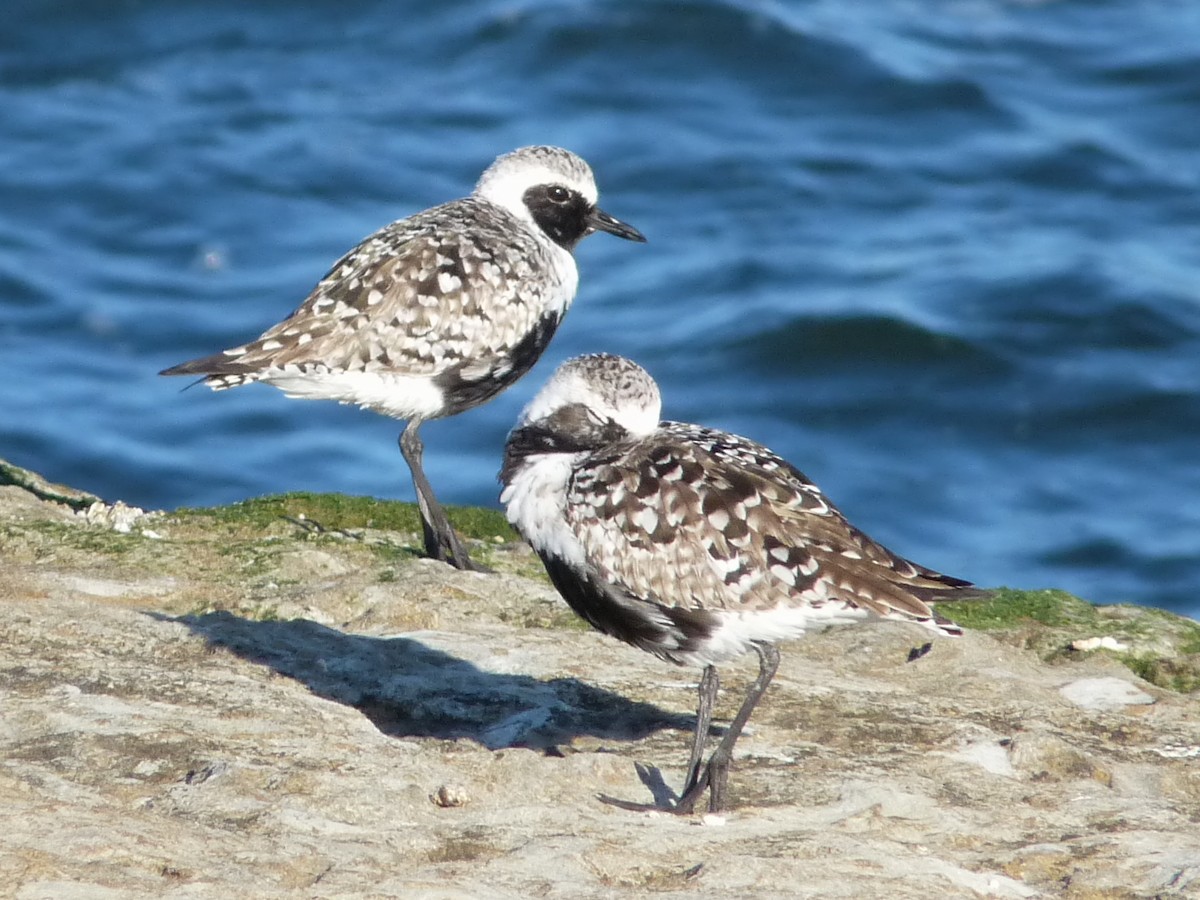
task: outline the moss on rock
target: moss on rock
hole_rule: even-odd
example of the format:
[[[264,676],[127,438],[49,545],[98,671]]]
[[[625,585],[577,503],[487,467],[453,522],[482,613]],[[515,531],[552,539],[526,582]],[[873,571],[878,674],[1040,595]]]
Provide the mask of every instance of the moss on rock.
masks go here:
[[[1000,588],[984,600],[941,604],[940,611],[965,627],[988,633],[1004,642],[1036,652],[1043,660],[1053,663],[1067,663],[1096,654],[1108,655],[1151,683],[1172,690],[1187,692],[1200,689],[1200,622],[1157,609],[1126,604],[1095,605],[1061,590],[1024,590]],[[1092,647],[1089,639],[1109,639]]]
[[[103,515],[110,507],[88,493],[52,484],[35,473],[0,460],[0,488],[16,487],[27,502],[0,524],[0,546],[11,561],[86,567],[107,578],[182,577],[202,584],[179,595],[189,608],[235,609],[257,620],[300,609],[308,585],[331,574],[298,569],[296,561],[317,550],[336,556],[367,582],[381,585],[408,581],[421,555],[420,518],[416,504],[365,497],[305,492],[270,495],[221,506],[119,517]],[[1098,654],[1109,656],[1153,684],[1183,693],[1200,689],[1200,623],[1161,610],[1131,605],[1097,606],[1063,591],[998,588],[987,599],[941,604],[942,612],[966,628],[985,632],[1008,644],[1030,650],[1053,664],[1066,664]],[[546,582],[542,567],[497,509],[455,506],[446,508],[452,523],[471,544],[477,561],[504,572]],[[548,607],[532,604],[506,611],[505,621],[522,627],[587,628],[560,603]],[[124,531],[113,529],[121,518],[128,520]]]
[[[221,507],[181,508],[171,516],[183,522],[199,519],[235,527],[243,525],[263,529],[282,521],[308,522],[315,531],[342,531],[365,528],[404,532],[420,532],[421,526],[417,504],[341,494],[322,494],[307,492],[294,492],[250,499]],[[510,541],[518,537],[499,510],[474,507],[448,506],[446,511],[452,523],[464,537],[488,541]]]
[[[21,488],[41,500],[63,504],[75,510],[83,510],[100,499],[96,496],[84,491],[50,482],[37,473],[12,464],[0,458],[0,486],[13,486]]]

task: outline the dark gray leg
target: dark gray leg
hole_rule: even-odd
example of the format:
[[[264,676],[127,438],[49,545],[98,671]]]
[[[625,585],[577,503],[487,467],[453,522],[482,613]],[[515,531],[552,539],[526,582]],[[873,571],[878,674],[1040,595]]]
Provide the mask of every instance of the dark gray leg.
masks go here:
[[[694,788],[701,776],[701,765],[704,749],[711,726],[713,708],[719,689],[719,679],[716,667],[708,664],[703,671],[698,687],[697,721],[687,771],[687,779],[680,795],[686,795]]]
[[[696,783],[681,798],[674,811],[683,814],[691,813],[697,801],[707,787],[710,791],[709,812],[720,812],[725,806],[728,771],[734,746],[757,704],[774,676],[780,660],[778,649],[774,645],[757,642],[754,646],[760,658],[760,672],[754,683],[750,687],[741,706]]]
[[[400,435],[399,444],[402,454],[410,469],[421,515],[426,555],[465,570],[490,571],[473,563],[457,537],[435,495],[422,467],[423,445],[419,435],[421,420],[413,419]]]

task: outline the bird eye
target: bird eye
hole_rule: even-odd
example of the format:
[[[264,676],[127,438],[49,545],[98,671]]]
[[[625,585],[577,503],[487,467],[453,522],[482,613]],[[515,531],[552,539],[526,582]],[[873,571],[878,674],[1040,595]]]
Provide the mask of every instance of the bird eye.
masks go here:
[[[570,197],[570,192],[564,187],[557,185],[549,186],[548,195],[551,200],[556,203],[566,203]]]

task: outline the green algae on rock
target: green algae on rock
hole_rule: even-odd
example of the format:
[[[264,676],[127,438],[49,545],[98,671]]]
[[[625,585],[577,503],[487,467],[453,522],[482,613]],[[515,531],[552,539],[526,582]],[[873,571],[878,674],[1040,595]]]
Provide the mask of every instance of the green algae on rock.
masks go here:
[[[41,475],[0,460],[0,488],[18,488],[34,505],[40,501],[59,514],[9,519],[0,524],[0,542],[13,560],[42,560],[53,557],[72,564],[101,559],[112,577],[130,578],[144,571],[167,575],[186,570],[212,583],[207,599],[192,608],[231,608],[256,617],[284,614],[293,607],[279,594],[303,591],[305,579],[322,577],[321,571],[297,563],[296,552],[305,547],[345,557],[350,566],[368,571],[374,584],[386,584],[404,578],[408,565],[420,557],[420,519],[415,503],[343,495],[300,492],[254,498],[224,506],[148,514],[141,520],[155,530],[135,526],[129,534],[111,530],[104,516],[84,514],[101,502],[91,494],[47,482]],[[1200,623],[1166,611],[1126,604],[1097,606],[1063,591],[999,588],[987,599],[942,605],[942,611],[964,627],[987,633],[1005,643],[1030,650],[1051,664],[1066,664],[1098,654],[1112,658],[1152,684],[1183,693],[1200,689]],[[545,574],[497,508],[446,507],[452,522],[486,564],[545,584]],[[563,604],[508,609],[508,624],[576,630],[580,627]]]
[[[1066,663],[1094,654],[1109,655],[1152,684],[1184,693],[1200,689],[1200,623],[1160,609],[1125,604],[1095,605],[1061,590],[1023,590],[999,588],[987,599],[940,606],[942,612],[964,627],[986,632],[1001,641],[1033,651],[1049,663]]]
[[[14,486],[24,490],[41,500],[63,504],[75,510],[83,510],[101,498],[84,491],[50,482],[37,473],[12,464],[0,458],[0,486]]]
[[[792,895],[799,883],[812,896],[981,896],[1014,898],[1059,895],[1068,879],[1071,897],[1191,896],[1200,882],[1200,779],[1194,698],[1151,687],[1119,667],[1114,655],[1195,650],[1196,624],[1152,609],[1092,606],[1058,591],[1001,592],[989,602],[945,605],[945,611],[975,627],[909,664],[904,661],[918,635],[898,623],[830,631],[787,644],[779,677],[739,759],[733,815],[710,821],[628,812],[599,803],[597,794],[642,801],[679,776],[687,754],[673,732],[689,728],[695,677],[590,631],[534,572],[541,567],[524,545],[478,531],[498,574],[465,573],[419,556],[415,515],[406,531],[401,504],[337,498],[268,498],[214,510],[148,514],[134,521],[70,508],[11,484],[0,487],[0,694],[1,807],[10,812],[0,843],[0,876],[21,895],[156,896],[176,888],[196,897],[271,896],[526,896],[535,893],[603,900],[616,890],[675,891],[700,898]],[[731,666],[730,685],[751,677],[745,662]],[[647,757],[666,761],[666,773],[636,764]]]
[[[283,520],[309,521],[321,530],[332,531],[367,528],[416,533],[421,527],[417,504],[341,494],[323,494],[308,492],[293,492],[250,499],[221,507],[181,508],[171,515],[184,520],[199,517],[218,523],[264,527]],[[463,536],[480,540],[516,541],[517,537],[499,510],[475,507],[447,506],[446,510],[453,524]]]

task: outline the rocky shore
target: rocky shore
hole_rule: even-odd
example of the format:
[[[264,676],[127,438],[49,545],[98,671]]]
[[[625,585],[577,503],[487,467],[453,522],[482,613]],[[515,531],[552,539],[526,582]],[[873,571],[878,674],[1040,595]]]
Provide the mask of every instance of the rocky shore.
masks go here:
[[[1056,591],[1003,591],[992,601],[944,610],[969,631],[907,662],[927,633],[895,622],[838,629],[784,645],[781,670],[740,744],[731,779],[733,809],[723,817],[628,811],[598,800],[600,794],[639,803],[661,802],[682,779],[697,676],[589,631],[569,612],[495,510],[453,510],[452,516],[497,575],[463,573],[418,557],[417,518],[409,505],[324,495],[277,496],[217,509],[148,514],[43,481],[34,474],[0,462],[0,896],[35,898],[253,897],[600,898],[664,894],[682,897],[960,897],[1179,898],[1200,896],[1200,624],[1155,609],[1094,606]],[[756,664],[750,658],[727,668],[719,715],[729,715]]]

